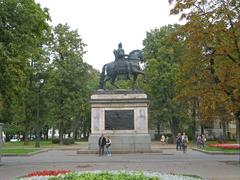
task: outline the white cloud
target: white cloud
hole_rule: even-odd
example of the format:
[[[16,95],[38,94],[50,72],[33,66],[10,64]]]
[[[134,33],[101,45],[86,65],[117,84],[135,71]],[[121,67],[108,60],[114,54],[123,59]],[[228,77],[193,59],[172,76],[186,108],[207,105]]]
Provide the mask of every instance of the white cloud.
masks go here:
[[[59,23],[67,23],[73,30],[77,29],[84,42],[88,45],[86,49],[88,51],[84,58],[84,60],[95,68],[101,70],[104,64],[114,60],[113,50],[117,48],[118,43],[122,42],[126,54],[135,49],[143,49],[142,43],[146,36],[146,32],[157,27],[158,28],[164,25],[178,23],[179,17],[169,16],[170,8],[167,0],[123,0],[119,1],[113,0],[36,0],[36,2],[40,3],[42,7],[48,7],[52,20],[52,24],[56,25]]]

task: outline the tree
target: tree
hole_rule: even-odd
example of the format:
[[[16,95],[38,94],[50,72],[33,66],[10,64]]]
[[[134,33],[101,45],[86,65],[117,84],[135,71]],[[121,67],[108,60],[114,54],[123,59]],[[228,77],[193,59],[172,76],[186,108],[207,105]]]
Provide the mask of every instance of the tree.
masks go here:
[[[64,143],[63,142],[63,134],[70,133],[72,130],[72,124],[80,119],[83,115],[86,109],[85,105],[88,100],[88,80],[90,76],[90,70],[88,65],[84,63],[82,58],[84,53],[85,53],[84,48],[86,46],[78,34],[77,30],[71,31],[69,26],[66,24],[64,25],[60,24],[53,28],[52,41],[51,48],[50,46],[52,61],[52,65],[49,71],[49,76],[47,82],[47,86],[50,99],[51,100],[50,107],[52,110],[52,114],[55,118],[54,119],[57,123],[57,127],[59,130],[60,144]]]
[[[178,69],[178,58],[183,52],[183,45],[180,38],[179,40],[173,36],[177,31],[181,27],[178,25],[168,25],[151,31],[147,33],[147,37],[144,41],[144,51],[146,62],[145,72],[148,78],[148,82],[146,88],[146,92],[148,93],[150,101],[150,118],[154,113],[154,118],[158,121],[154,123],[158,126],[161,124],[167,123],[171,130],[173,137],[175,137],[179,131],[183,128],[183,122],[187,117],[187,110],[185,105],[179,101],[176,101],[175,99],[177,91],[176,86],[176,77]]]
[[[26,82],[28,69],[31,62],[30,58],[33,58],[44,40],[45,32],[50,28],[47,22],[49,19],[49,15],[47,9],[43,9],[32,0],[0,0],[0,37],[0,85],[0,121],[6,123],[21,124],[22,121],[27,118],[24,114],[25,108],[24,97],[27,93],[26,89]]]
[[[236,131],[238,143],[240,140],[240,90],[240,25],[239,19],[240,11],[240,2],[235,0],[226,0],[222,1],[212,0],[198,0],[194,1],[190,0],[169,0],[170,3],[174,3],[174,7],[171,11],[172,14],[181,14],[181,18],[186,20],[186,24],[183,26],[182,33],[185,37],[185,42],[188,47],[183,58],[185,59],[185,63],[182,68],[186,72],[182,74],[189,74],[189,80],[181,85],[189,88],[188,93],[200,97],[199,110],[200,116],[207,121],[215,119],[222,115],[221,111],[223,108],[227,115],[227,119],[235,119],[237,127]],[[197,68],[198,68],[198,74],[190,72]],[[195,85],[197,81],[198,86]]]

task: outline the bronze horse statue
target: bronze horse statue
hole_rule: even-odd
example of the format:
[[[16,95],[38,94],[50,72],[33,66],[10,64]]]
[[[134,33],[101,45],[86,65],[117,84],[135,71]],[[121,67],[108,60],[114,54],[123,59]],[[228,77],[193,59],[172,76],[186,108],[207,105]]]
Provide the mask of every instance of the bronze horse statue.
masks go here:
[[[139,64],[139,62],[143,62],[144,58],[143,53],[141,50],[132,50],[126,58],[118,60],[108,63],[103,66],[102,71],[100,78],[99,87],[100,89],[104,89],[105,82],[110,80],[110,83],[117,88],[119,87],[115,85],[115,81],[118,75],[125,75],[130,81],[130,77],[132,74],[133,78],[133,87],[134,87],[136,80],[139,74],[143,74],[145,80],[145,75],[141,68]]]

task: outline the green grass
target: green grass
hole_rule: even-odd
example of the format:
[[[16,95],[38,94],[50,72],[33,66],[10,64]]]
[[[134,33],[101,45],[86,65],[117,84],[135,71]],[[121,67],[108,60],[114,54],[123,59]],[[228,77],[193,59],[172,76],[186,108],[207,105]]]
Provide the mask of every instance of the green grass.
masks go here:
[[[10,148],[5,148],[1,150],[1,154],[4,155],[8,155],[15,154],[19,155],[26,154],[34,152],[39,151],[39,149],[24,149],[20,148],[22,149]]]
[[[213,147],[205,146],[203,149],[203,150],[208,151],[213,151],[228,152],[237,152],[238,153],[239,152],[240,154],[240,149],[226,149],[218,147]]]
[[[19,141],[21,142],[7,142],[3,144],[3,148],[6,147],[6,148],[10,147],[21,148],[35,148],[35,141],[29,141],[27,145],[24,145],[24,141]],[[40,141],[40,147],[43,148],[59,147],[62,145],[56,144],[52,144],[52,141],[50,140],[46,140],[48,141]]]
[[[190,177],[198,179],[203,179],[203,178],[197,175],[185,174],[180,174],[180,175],[188,177]]]
[[[1,152],[3,153],[1,154],[17,154],[22,155],[20,154],[25,154],[37,151],[39,150],[39,148],[35,148],[35,141],[29,141],[27,145],[26,144],[25,146],[23,141],[18,141],[20,142],[7,142],[3,144]],[[66,145],[52,144],[52,141],[50,140],[46,141],[40,141],[40,147],[41,149],[48,148],[55,148],[59,147],[68,146]],[[79,144],[84,143],[82,142],[77,142],[76,145]]]

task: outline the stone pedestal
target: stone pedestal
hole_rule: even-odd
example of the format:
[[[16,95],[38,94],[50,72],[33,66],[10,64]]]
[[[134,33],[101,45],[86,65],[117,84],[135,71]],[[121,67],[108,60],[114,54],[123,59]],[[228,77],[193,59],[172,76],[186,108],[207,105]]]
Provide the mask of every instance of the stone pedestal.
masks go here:
[[[0,124],[0,164],[1,162],[1,151],[3,142],[2,131],[3,124],[1,122]]]
[[[143,91],[121,90],[105,91],[101,90],[103,91],[98,91],[93,94],[90,101],[91,105],[91,133],[88,141],[90,150],[98,150],[98,139],[101,134],[111,137],[112,143],[111,147],[113,152],[115,151],[124,152],[149,152],[151,149],[151,143],[150,136],[148,133],[148,104],[147,95]]]

